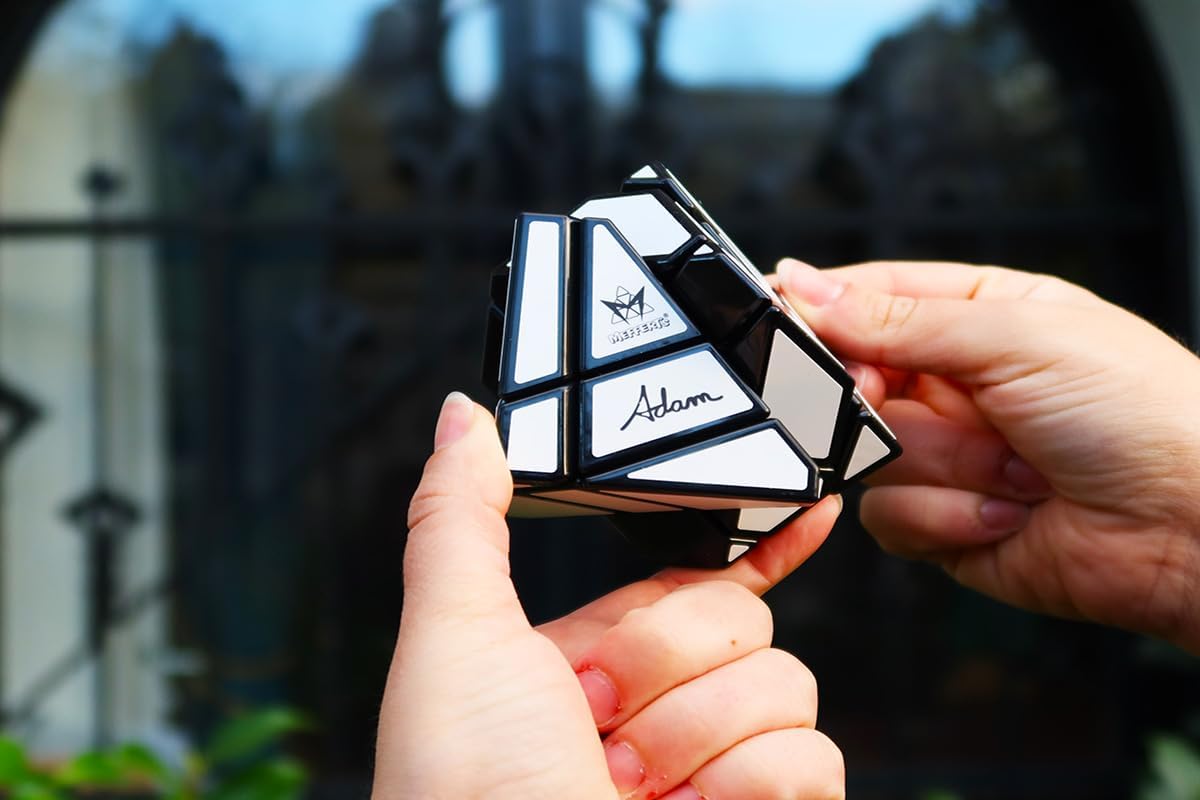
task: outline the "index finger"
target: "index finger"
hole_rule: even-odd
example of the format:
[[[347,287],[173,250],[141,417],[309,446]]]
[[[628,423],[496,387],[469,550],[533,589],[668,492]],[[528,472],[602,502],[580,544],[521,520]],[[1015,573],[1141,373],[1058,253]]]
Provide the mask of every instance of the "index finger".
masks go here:
[[[935,297],[955,299],[986,299],[1005,300],[1026,298],[1071,305],[1088,306],[1104,302],[1090,291],[1052,276],[1001,267],[948,262],[912,261],[881,261],[861,263],[822,270],[825,275],[840,282],[852,283],[873,291],[912,297]],[[784,274],[796,259],[783,259],[777,266],[777,271]]]
[[[585,652],[599,636],[631,610],[649,605],[682,585],[714,580],[735,582],[760,595],[777,584],[804,562],[826,539],[842,508],[841,495],[829,495],[783,529],[764,540],[743,557],[725,569],[711,570],[670,567],[648,578],[620,588],[558,619],[539,626],[538,630],[551,639],[570,660]]]
[[[793,572],[796,568],[811,556],[827,537],[841,511],[843,503],[841,495],[830,495],[808,510],[782,530],[765,539],[743,557],[725,569],[715,571],[675,567],[668,568],[649,579],[666,582],[670,587],[707,580],[717,579],[739,583],[760,596]]]

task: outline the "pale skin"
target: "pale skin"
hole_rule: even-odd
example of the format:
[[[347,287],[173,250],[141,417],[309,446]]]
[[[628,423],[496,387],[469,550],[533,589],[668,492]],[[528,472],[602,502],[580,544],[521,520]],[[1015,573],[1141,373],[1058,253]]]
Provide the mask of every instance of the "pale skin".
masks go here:
[[[1200,360],[1154,326],[1078,287],[1047,276],[953,264],[868,264],[822,271],[787,260],[773,279],[823,340],[846,359],[858,385],[900,437],[906,455],[875,475],[860,507],[864,523],[889,552],[932,560],[966,585],[1023,608],[1114,625],[1160,637],[1200,655],[1200,421],[1189,406],[1200,393]],[[425,476],[413,502],[405,564],[406,603],[381,715],[374,795],[380,798],[799,798],[844,797],[844,768],[837,747],[814,729],[817,702],[812,675],[795,659],[770,647],[771,617],[756,596],[784,577],[821,545],[840,509],[840,498],[828,498],[726,571],[710,573],[672,569],[622,589],[538,630],[528,625],[508,576],[508,534],[503,518],[512,490],[490,414],[454,395],[443,410]]]
[[[938,263],[874,263],[820,271],[796,261],[780,262],[776,282],[825,343],[851,362],[857,382],[893,428],[907,452],[875,476],[861,503],[861,519],[887,551],[932,560],[965,585],[1022,608],[1113,625],[1158,637],[1200,655],[1200,417],[1190,408],[1200,395],[1200,359],[1151,324],[1081,288],[1052,277],[998,268]]]
[[[456,393],[446,399],[435,435],[435,447],[411,506],[404,568],[405,606],[380,718],[373,797],[468,800],[472,798],[694,800],[824,799],[845,797],[842,755],[830,740],[816,730],[817,694],[813,675],[793,656],[771,647],[772,617],[758,596],[787,575],[822,543],[841,509],[840,497],[830,497],[728,569],[717,572],[671,569],[618,590],[567,616],[535,629],[528,623],[509,577],[507,511],[513,487],[490,413]]]

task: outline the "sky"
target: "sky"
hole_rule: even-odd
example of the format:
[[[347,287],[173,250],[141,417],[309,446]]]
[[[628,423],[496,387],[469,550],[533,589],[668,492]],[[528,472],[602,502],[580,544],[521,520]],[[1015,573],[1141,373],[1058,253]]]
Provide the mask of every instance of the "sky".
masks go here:
[[[759,87],[811,89],[833,87],[855,72],[878,39],[909,24],[915,18],[935,8],[946,14],[964,14],[976,0],[676,0],[664,26],[662,62],[668,77],[685,86]],[[311,82],[336,75],[352,58],[369,14],[383,3],[379,0],[73,0],[65,5],[43,39],[41,57],[52,60],[57,57],[104,59],[131,38],[145,42],[159,41],[180,18],[221,40],[235,67],[253,90],[269,91],[273,82],[291,79]],[[496,10],[489,0],[450,0],[458,18],[448,42],[447,71],[453,94],[467,106],[485,101],[497,79]],[[640,14],[638,0],[594,0],[588,14],[588,69],[601,92],[618,98],[636,76],[638,54],[628,17]]]

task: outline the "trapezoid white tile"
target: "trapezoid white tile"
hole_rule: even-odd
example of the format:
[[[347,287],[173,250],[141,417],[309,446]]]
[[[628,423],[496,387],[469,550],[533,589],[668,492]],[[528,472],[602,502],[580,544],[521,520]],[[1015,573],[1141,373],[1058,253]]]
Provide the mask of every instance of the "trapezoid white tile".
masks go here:
[[[509,411],[506,441],[506,457],[510,470],[529,473],[554,474],[560,471],[561,461],[562,421],[561,396],[556,394],[535,402],[518,405]]]
[[[807,353],[782,331],[777,329],[773,336],[762,398],[775,419],[779,419],[800,445],[812,458],[823,459],[829,456],[845,391],[843,386]]]

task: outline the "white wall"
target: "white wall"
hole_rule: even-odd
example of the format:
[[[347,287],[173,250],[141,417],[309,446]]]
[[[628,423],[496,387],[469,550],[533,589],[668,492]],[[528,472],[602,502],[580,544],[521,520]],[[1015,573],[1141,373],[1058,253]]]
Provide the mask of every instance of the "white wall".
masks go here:
[[[47,415],[8,457],[0,470],[0,681],[0,697],[6,707],[18,701],[46,668],[83,639],[85,610],[83,536],[62,519],[63,504],[94,485],[90,353],[92,277],[89,244],[78,239],[10,240],[0,243],[0,374],[42,403]],[[39,215],[84,217],[88,210],[79,184],[85,165],[99,161],[120,171],[128,182],[119,204],[126,211],[144,201],[146,181],[128,87],[119,80],[124,71],[101,53],[86,54],[92,63],[81,65],[60,60],[72,30],[69,18],[50,27],[8,99],[0,133],[0,214],[12,217]],[[162,387],[151,253],[146,242],[118,240],[108,248],[110,280],[104,290],[109,310],[109,442],[111,483],[139,503],[145,519],[126,541],[118,572],[123,593],[160,579],[164,563],[163,492],[164,477]],[[155,737],[167,709],[166,687],[154,664],[164,645],[165,614],[157,607],[111,638],[109,652],[110,691],[118,737]],[[90,745],[93,683],[90,666],[78,672],[50,698],[32,727],[17,731],[42,753],[60,752]]]

